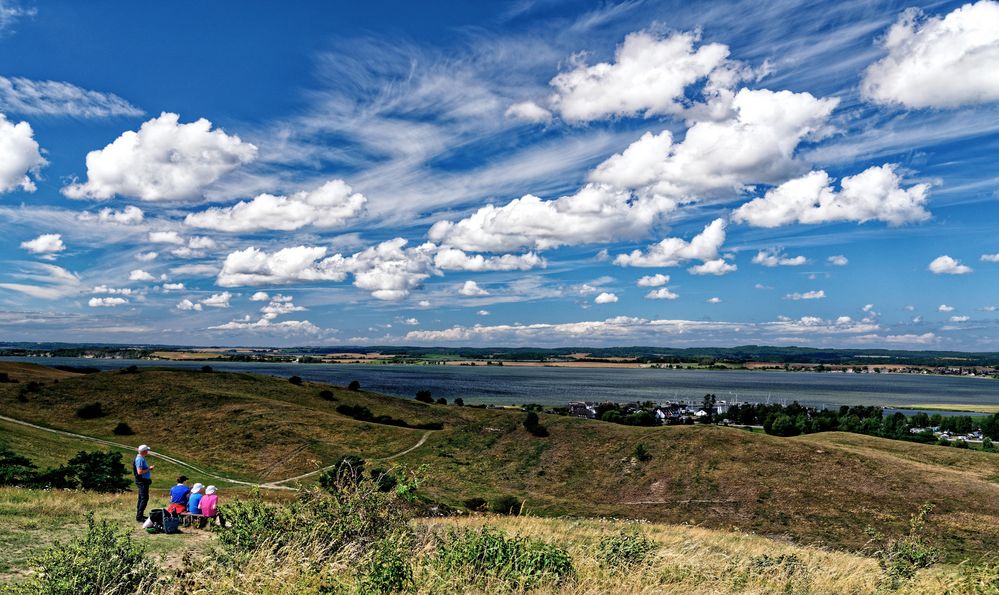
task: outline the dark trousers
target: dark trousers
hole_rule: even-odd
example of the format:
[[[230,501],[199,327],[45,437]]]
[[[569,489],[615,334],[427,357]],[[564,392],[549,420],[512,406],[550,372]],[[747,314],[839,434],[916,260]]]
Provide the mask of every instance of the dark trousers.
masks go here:
[[[140,478],[135,481],[137,488],[138,496],[136,514],[136,520],[145,520],[145,510],[148,504],[149,498],[149,487],[151,482],[152,481]]]

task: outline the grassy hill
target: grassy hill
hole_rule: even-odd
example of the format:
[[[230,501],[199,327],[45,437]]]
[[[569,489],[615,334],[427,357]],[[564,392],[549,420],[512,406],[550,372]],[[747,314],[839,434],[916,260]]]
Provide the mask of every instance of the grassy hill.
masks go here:
[[[151,369],[44,377],[44,369],[0,367],[14,377],[43,379],[42,388],[18,398],[24,383],[0,385],[0,415],[110,440],[149,443],[158,451],[231,476],[264,483],[311,471],[345,454],[357,454],[371,461],[408,450],[428,432],[421,430],[360,421],[337,412],[338,405],[361,406],[412,425],[438,422],[444,429],[430,432],[424,445],[383,465],[427,466],[423,491],[439,501],[459,507],[465,499],[513,495],[522,499],[528,512],[543,515],[633,518],[745,531],[791,539],[801,544],[857,549],[866,543],[865,526],[896,532],[905,526],[910,515],[926,502],[935,504],[933,539],[953,561],[999,550],[999,456],[839,433],[818,434],[790,439],[713,426],[638,428],[580,419],[541,415],[550,435],[539,439],[523,429],[521,412],[426,404],[312,383],[296,386],[283,379],[256,375]],[[8,441],[16,451],[30,456],[48,448],[25,435]],[[79,419],[76,409],[98,400],[108,415],[97,419]],[[138,433],[130,437],[114,436],[111,429],[123,420]],[[632,457],[639,442],[653,456],[644,462]],[[334,400],[320,398],[322,390],[331,390]],[[164,466],[159,477],[175,474]]]

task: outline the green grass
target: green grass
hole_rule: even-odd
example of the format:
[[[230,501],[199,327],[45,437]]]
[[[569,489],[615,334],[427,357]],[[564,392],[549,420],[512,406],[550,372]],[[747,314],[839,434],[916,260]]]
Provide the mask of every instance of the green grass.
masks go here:
[[[113,440],[111,428],[121,419],[137,430],[132,442],[147,442],[160,451],[222,473],[257,481],[275,481],[328,465],[344,454],[356,454],[372,462],[369,466],[427,468],[422,491],[437,500],[457,507],[466,499],[518,496],[531,514],[631,518],[667,523],[690,523],[722,529],[735,528],[812,544],[857,550],[866,543],[865,527],[896,531],[906,525],[909,515],[926,502],[936,505],[936,540],[951,561],[999,550],[999,455],[901,442],[854,434],[826,433],[788,439],[731,428],[696,426],[637,428],[575,418],[540,415],[551,436],[537,439],[523,428],[523,412],[434,405],[312,383],[297,387],[282,379],[256,375],[151,369],[129,374],[114,372],[62,378],[22,403],[15,398],[17,385],[0,385],[0,414]],[[355,421],[334,411],[341,404],[366,406],[374,413],[416,423],[443,422],[444,430],[431,432],[424,445],[387,463],[373,461],[412,447],[426,432]],[[74,415],[77,406],[99,399],[110,415],[97,420],[81,420]],[[24,454],[40,451],[33,436],[23,436],[14,448]],[[637,443],[643,443],[653,457],[645,463],[631,458]],[[323,388],[333,391],[336,402],[317,397]]]

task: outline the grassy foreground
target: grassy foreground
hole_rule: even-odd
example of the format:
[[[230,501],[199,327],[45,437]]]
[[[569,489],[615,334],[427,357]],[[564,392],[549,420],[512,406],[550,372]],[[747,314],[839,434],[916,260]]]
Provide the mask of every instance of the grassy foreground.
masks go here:
[[[534,437],[523,426],[523,412],[434,405],[314,383],[293,384],[284,379],[258,375],[153,369],[75,375],[26,364],[0,364],[19,384],[0,384],[0,415],[118,442],[149,443],[158,451],[238,479],[265,483],[316,470],[349,453],[369,460],[369,466],[427,468],[422,491],[433,500],[462,509],[468,499],[493,500],[505,495],[519,498],[528,513],[538,516],[611,517],[728,530],[732,528],[807,545],[857,551],[865,545],[867,526],[892,534],[906,528],[910,515],[926,503],[935,505],[932,541],[951,562],[981,558],[999,550],[999,455],[895,441],[855,434],[827,433],[785,438],[714,426],[632,427],[574,418],[540,415],[549,436]],[[63,461],[86,443],[2,424],[0,442],[42,465]],[[343,407],[360,407],[411,425],[441,423],[444,429],[430,431],[425,443],[414,449],[428,431],[360,420],[337,410]],[[100,401],[106,415],[84,420],[75,413],[82,405]],[[157,467],[155,488],[166,488],[180,468]],[[134,436],[115,436],[111,429],[125,421],[137,432]],[[640,443],[652,458],[640,460],[633,455]],[[32,393],[20,391],[30,379],[41,383]]]
[[[486,515],[398,520],[407,525],[405,546],[399,546],[399,529],[387,524],[376,541],[364,533],[332,554],[312,542],[276,549],[266,542],[257,543],[241,554],[218,544],[218,534],[192,529],[181,535],[147,535],[130,521],[132,497],[0,487],[0,584],[21,584],[33,576],[24,570],[28,559],[56,541],[64,543],[83,532],[88,511],[127,532],[157,570],[160,580],[143,588],[155,593],[216,592],[271,593],[388,592],[401,562],[407,566],[404,591],[414,593],[466,592],[489,593],[694,593],[867,593],[885,589],[885,573],[874,559],[854,554],[792,544],[738,531],[600,519],[556,519]],[[507,572],[469,567],[467,560],[441,562],[442,546],[457,549],[469,546],[468,538],[478,539],[483,528],[495,530],[508,538],[541,545],[535,557],[562,551],[571,563],[571,573],[559,576],[539,574],[528,582],[531,561],[519,561],[518,570]],[[999,581],[999,568],[940,565],[921,569],[891,590],[900,593],[994,593]],[[603,543],[623,535],[648,541],[648,552],[640,557],[609,559],[601,553]],[[391,557],[400,551],[378,549],[383,542],[401,550],[404,561]],[[324,533],[324,542],[337,543],[336,531]],[[443,540],[463,535],[456,545]]]

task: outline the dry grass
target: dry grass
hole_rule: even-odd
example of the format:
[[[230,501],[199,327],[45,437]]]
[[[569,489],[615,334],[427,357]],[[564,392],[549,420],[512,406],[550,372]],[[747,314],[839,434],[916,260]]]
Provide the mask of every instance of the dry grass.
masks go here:
[[[921,404],[917,405],[910,405],[900,406],[903,408],[916,410],[939,411],[959,411],[964,412],[990,414],[999,413],[999,405],[975,404]]]

